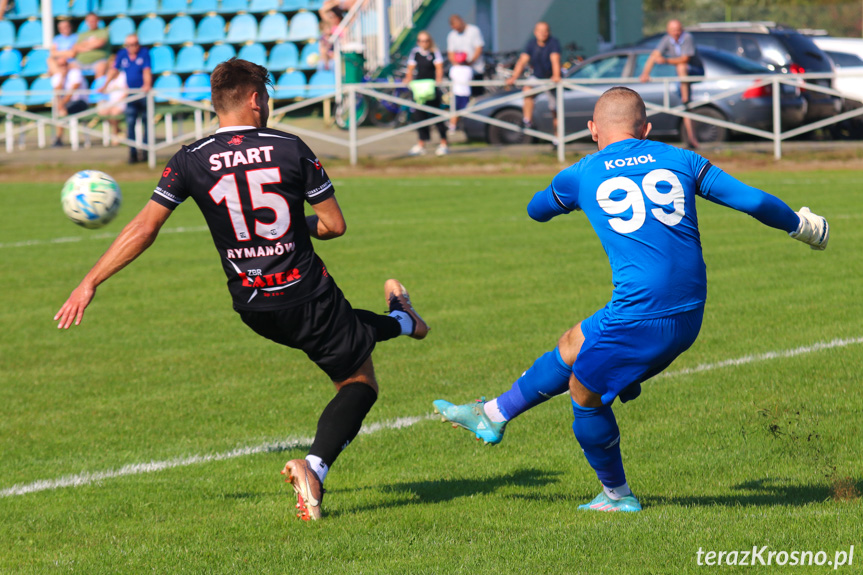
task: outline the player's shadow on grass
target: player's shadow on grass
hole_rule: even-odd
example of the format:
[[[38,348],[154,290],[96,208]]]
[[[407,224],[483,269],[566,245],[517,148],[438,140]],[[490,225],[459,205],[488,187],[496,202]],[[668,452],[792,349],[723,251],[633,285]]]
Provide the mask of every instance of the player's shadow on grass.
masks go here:
[[[745,482],[732,486],[733,494],[717,496],[692,496],[676,497],[648,496],[641,498],[646,507],[664,505],[697,506],[801,506],[813,503],[820,503],[830,500],[856,499],[863,490],[863,481],[854,481],[844,486],[844,494],[841,485],[837,489],[837,485],[793,484],[780,478],[763,478]]]
[[[373,487],[363,487],[338,491],[346,492],[370,489],[380,490],[386,494],[388,500],[364,506],[341,510],[335,510],[327,514],[336,515],[361,513],[389,507],[399,507],[409,505],[435,504],[452,500],[461,497],[490,494],[507,487],[515,487],[520,489],[541,487],[557,481],[562,472],[551,471],[528,468],[495,477],[442,479],[386,484]],[[543,498],[537,494],[537,499]]]

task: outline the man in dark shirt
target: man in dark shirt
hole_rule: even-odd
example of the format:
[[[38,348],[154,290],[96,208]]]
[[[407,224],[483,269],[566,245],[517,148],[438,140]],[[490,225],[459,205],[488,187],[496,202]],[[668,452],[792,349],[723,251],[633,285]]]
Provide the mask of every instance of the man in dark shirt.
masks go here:
[[[100,91],[105,92],[108,84],[118,76],[121,71],[125,73],[127,88],[149,91],[153,84],[150,56],[147,47],[141,47],[137,35],[131,34],[125,38],[124,48],[117,53],[113,67],[109,70],[107,79]],[[136,137],[136,125],[138,118],[142,118],[142,142],[147,143],[146,99],[139,99],[127,103],[125,111],[125,117],[127,125],[127,139],[134,141]],[[138,157],[138,150],[130,145],[129,152],[129,163],[135,163],[143,159]]]
[[[526,66],[530,64],[533,73],[528,79],[532,84],[540,80],[551,80],[558,83],[561,78],[561,50],[559,41],[551,36],[550,27],[547,22],[538,22],[534,29],[534,37],[528,41],[514,68],[512,76],[505,83],[511,87],[521,76]],[[525,96],[523,104],[523,119],[524,127],[528,128],[532,127],[534,104],[534,96]],[[555,113],[555,107],[556,99],[554,93],[548,93],[550,112]],[[528,85],[523,88],[525,92],[531,90],[534,86]],[[556,127],[556,115],[554,121]]]
[[[253,331],[278,343],[302,350],[334,381],[337,392],[320,417],[316,435],[307,458],[288,461],[283,471],[298,497],[299,516],[305,520],[320,518],[324,478],[335,459],[360,430],[361,424],[377,398],[378,389],[371,357],[376,342],[403,335],[422,340],[430,329],[412,307],[407,290],[396,280],[387,280],[384,293],[391,313],[385,316],[351,307],[314,251],[311,239],[326,240],[343,235],[346,225],[331,182],[314,153],[296,135],[265,128],[268,117],[267,68],[235,58],[216,66],[211,78],[213,103],[221,128],[213,135],[180,149],[168,163],[150,201],[124,229],[55,315],[59,329],[78,325],[98,286],[143,253],[155,240],[163,224],[179,204],[191,197],[202,211],[226,273],[234,308]],[[305,216],[304,202],[310,203],[315,215]]]

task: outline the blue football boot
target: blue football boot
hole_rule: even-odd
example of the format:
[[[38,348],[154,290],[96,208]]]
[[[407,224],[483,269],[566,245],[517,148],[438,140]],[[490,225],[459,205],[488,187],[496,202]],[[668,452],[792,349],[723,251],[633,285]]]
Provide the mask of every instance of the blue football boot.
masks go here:
[[[462,427],[473,433],[477,440],[483,440],[486,445],[495,445],[501,442],[507,422],[492,422],[484,412],[485,397],[473,403],[462,405],[455,405],[445,400],[437,400],[433,402],[435,413],[439,413],[444,421],[452,422],[453,427]]]
[[[606,512],[637,512],[642,510],[641,504],[634,495],[625,496],[617,500],[612,499],[603,491],[589,503],[577,506],[581,510],[588,510]]]

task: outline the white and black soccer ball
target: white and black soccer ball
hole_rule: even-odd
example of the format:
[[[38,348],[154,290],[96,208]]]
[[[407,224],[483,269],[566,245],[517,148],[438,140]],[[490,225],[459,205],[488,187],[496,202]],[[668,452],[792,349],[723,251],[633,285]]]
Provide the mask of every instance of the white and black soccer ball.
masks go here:
[[[67,217],[75,223],[86,228],[93,229],[102,227],[115,218],[121,206],[122,197],[119,185],[112,177],[102,172],[94,170],[84,170],[75,174],[67,180],[63,187],[61,195],[61,202],[63,210]]]

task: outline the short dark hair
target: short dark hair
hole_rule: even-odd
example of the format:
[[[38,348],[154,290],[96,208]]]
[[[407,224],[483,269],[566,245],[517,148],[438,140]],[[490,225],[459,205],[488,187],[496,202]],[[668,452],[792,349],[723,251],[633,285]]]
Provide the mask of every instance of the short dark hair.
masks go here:
[[[249,95],[255,92],[263,94],[272,83],[266,68],[248,61],[234,57],[217,65],[211,75],[212,103],[217,114],[233,110],[240,106]]]

